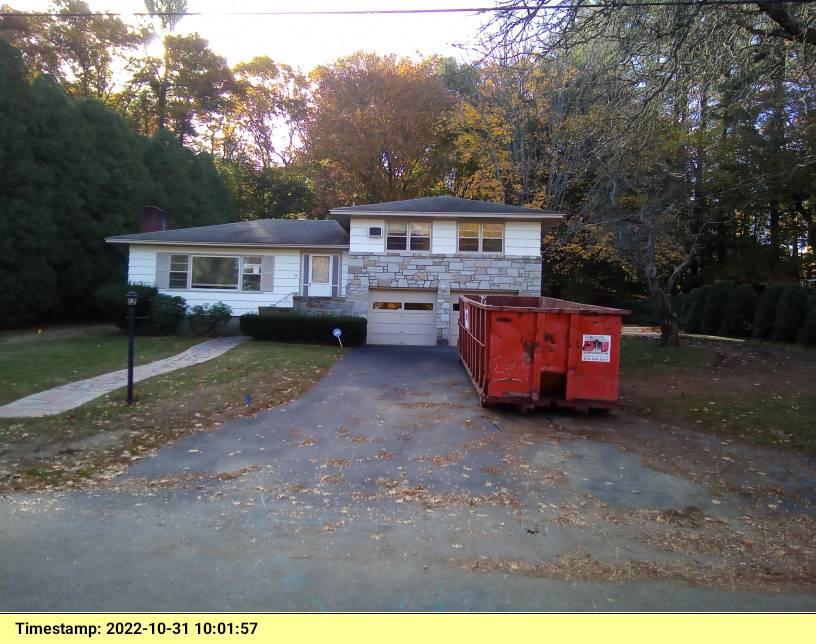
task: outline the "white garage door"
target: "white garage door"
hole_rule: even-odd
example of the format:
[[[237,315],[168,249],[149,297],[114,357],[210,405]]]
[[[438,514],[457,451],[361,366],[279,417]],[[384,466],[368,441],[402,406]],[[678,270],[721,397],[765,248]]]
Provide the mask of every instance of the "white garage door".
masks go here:
[[[436,345],[435,305],[436,291],[400,290],[371,290],[369,294],[368,326],[367,337],[368,344],[414,345]]]
[[[458,325],[459,317],[459,296],[468,294],[479,295],[479,294],[486,295],[516,295],[517,291],[498,291],[480,292],[475,291],[471,292],[452,292],[451,297],[451,308],[449,334],[449,346],[457,346],[459,329]]]

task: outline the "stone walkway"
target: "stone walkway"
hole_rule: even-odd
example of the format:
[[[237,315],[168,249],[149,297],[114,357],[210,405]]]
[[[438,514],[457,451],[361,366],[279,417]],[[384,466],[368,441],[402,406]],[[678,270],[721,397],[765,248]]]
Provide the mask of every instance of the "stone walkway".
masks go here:
[[[80,406],[114,390],[127,385],[127,369],[117,371],[74,382],[28,396],[0,407],[0,418],[33,417],[56,415]],[[134,382],[139,381],[207,361],[222,355],[234,347],[248,340],[248,336],[232,336],[212,339],[201,343],[173,356],[143,365],[134,368]]]

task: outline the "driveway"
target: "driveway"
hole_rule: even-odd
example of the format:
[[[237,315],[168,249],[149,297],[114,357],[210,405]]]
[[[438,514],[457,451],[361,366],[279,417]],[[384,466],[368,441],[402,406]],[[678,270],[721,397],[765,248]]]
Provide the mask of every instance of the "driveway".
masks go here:
[[[92,490],[4,497],[0,502],[0,609],[10,611],[439,610],[816,610],[816,577],[813,566],[816,465],[811,458],[738,445],[696,433],[613,414],[605,417],[549,412],[520,415],[512,409],[482,409],[453,349],[366,347],[353,351],[307,394],[288,405],[183,439],[131,467],[126,474]]]

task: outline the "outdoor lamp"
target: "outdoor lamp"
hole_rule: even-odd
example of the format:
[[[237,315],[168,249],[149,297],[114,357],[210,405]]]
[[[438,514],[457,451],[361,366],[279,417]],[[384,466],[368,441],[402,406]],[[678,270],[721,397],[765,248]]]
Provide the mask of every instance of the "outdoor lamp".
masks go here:
[[[128,307],[128,356],[127,379],[127,402],[129,405],[133,403],[133,390],[134,346],[135,324],[135,309],[138,299],[137,293],[133,291],[129,291],[126,296]]]

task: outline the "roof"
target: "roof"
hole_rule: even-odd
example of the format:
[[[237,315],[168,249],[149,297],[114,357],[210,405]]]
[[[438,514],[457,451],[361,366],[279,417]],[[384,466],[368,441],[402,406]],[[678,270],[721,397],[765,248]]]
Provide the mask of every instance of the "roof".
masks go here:
[[[349,243],[348,234],[335,220],[262,219],[214,225],[114,236],[106,238],[108,243],[145,244],[239,245],[262,246],[309,247],[329,246],[336,247],[346,247]]]
[[[337,219],[345,218],[349,215],[386,215],[390,214],[409,215],[472,216],[498,216],[524,219],[528,218],[533,219],[562,218],[563,214],[544,210],[477,200],[466,199],[450,196],[435,196],[373,204],[336,208],[330,211]]]

